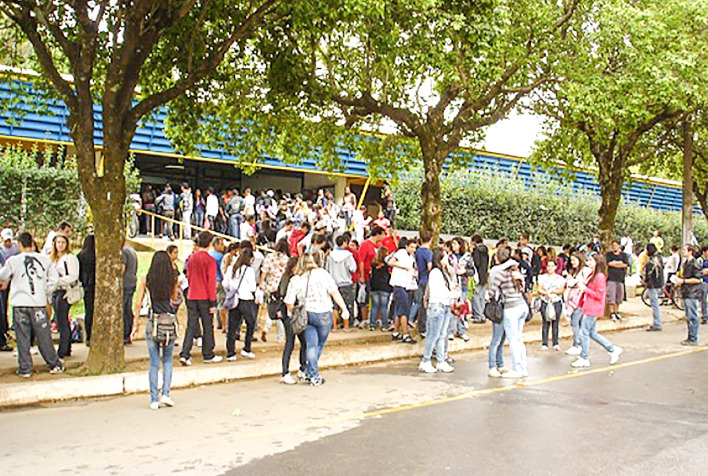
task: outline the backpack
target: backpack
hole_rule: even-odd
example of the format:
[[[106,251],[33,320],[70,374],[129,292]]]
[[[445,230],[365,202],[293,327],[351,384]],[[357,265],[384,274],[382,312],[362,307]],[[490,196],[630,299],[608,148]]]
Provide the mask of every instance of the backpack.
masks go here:
[[[71,319],[69,324],[70,326],[71,343],[79,343],[83,342],[83,334],[82,329],[77,320]]]

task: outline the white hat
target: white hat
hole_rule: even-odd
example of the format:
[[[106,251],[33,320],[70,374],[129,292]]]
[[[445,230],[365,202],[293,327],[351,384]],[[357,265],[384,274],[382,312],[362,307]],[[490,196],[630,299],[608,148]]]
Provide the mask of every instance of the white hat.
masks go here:
[[[0,237],[1,237],[3,241],[8,240],[12,240],[14,236],[13,231],[9,228],[5,228],[0,233]]]
[[[267,193],[267,194],[269,197],[273,197],[274,196],[274,192],[272,190],[268,190]]]

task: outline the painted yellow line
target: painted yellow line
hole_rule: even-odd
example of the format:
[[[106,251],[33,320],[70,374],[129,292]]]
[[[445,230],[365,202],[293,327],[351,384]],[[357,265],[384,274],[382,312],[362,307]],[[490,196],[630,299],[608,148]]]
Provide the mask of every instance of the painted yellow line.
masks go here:
[[[521,389],[526,387],[537,386],[605,372],[609,372],[683,356],[700,352],[708,351],[708,347],[701,347],[679,352],[657,356],[610,366],[583,371],[573,371],[569,373],[537,380],[526,381],[498,387],[470,391],[453,396],[373,411],[357,413],[317,422],[281,427],[275,429],[250,433],[245,436],[253,437],[268,436],[287,432],[327,426],[334,424],[380,416],[458,401],[476,398],[487,395]]]

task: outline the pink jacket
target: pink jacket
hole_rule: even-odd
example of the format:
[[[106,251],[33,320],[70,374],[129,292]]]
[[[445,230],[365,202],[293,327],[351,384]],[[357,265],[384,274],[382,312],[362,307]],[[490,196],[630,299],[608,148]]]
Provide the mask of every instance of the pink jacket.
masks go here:
[[[603,316],[605,311],[606,288],[607,288],[606,278],[605,274],[600,273],[595,276],[594,280],[588,284],[581,299],[579,307],[582,307],[584,315],[588,316],[597,317]]]

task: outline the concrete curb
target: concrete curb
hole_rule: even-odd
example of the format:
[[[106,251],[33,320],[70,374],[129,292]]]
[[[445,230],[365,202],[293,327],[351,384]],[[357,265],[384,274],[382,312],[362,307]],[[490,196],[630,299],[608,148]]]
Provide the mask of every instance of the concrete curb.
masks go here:
[[[0,407],[28,405],[45,402],[149,392],[149,384],[145,371],[101,376],[81,377],[67,377],[44,381],[30,382],[21,382],[0,385]],[[278,355],[278,359],[256,360],[244,362],[242,357],[237,364],[226,363],[197,365],[187,368],[175,368],[173,374],[172,389],[181,388],[245,379],[278,376],[281,372],[281,361]],[[423,340],[414,345],[392,344],[333,346],[325,351],[320,362],[321,369],[420,357],[425,349]],[[650,325],[652,321],[651,317],[632,317],[620,323],[603,320],[598,322],[598,332],[607,332],[644,327]],[[487,349],[489,335],[472,335],[468,342],[456,339],[449,344],[449,352],[457,352]],[[527,332],[523,338],[526,343],[540,342],[540,332]],[[562,326],[560,330],[562,338],[572,336],[572,328]],[[664,317],[664,323],[680,320],[667,312]],[[297,352],[293,357],[297,360]]]

